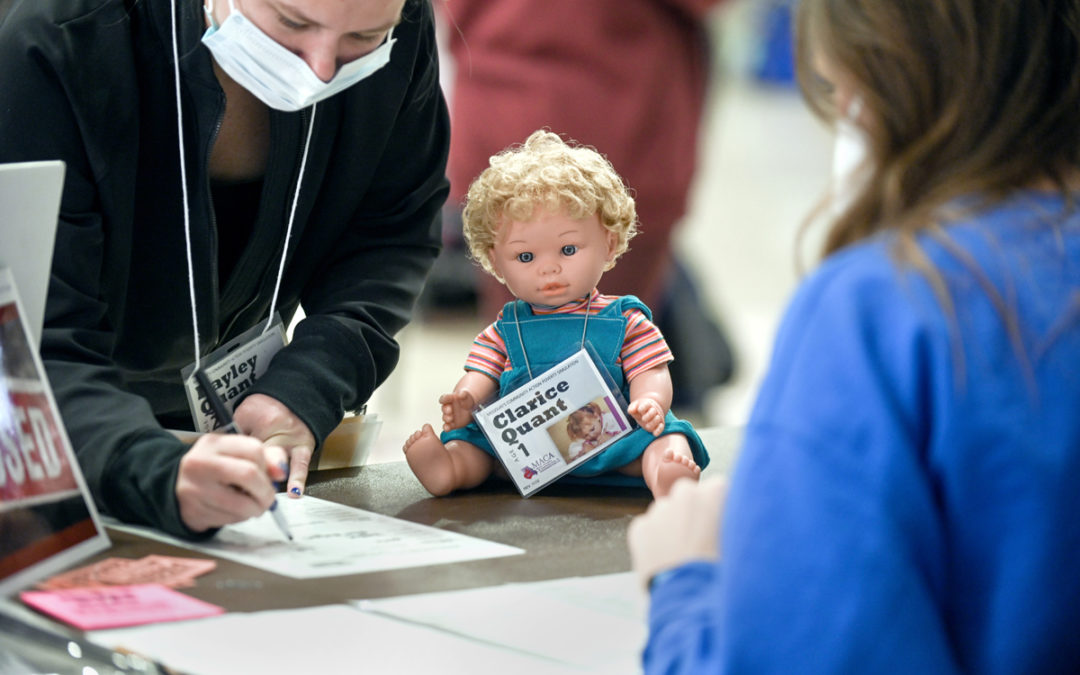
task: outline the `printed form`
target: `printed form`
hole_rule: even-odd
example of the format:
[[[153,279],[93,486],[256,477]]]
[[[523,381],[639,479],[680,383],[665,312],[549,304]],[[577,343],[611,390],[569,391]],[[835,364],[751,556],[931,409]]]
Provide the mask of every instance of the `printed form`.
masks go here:
[[[285,540],[268,512],[257,518],[222,528],[216,536],[208,541],[192,542],[173,537],[156,530],[108,521],[110,527],[237,562],[285,576],[301,579],[346,575],[516,555],[524,553],[522,549],[359,509],[309,496],[294,499],[278,494],[278,509],[282,511],[294,536],[294,541]]]

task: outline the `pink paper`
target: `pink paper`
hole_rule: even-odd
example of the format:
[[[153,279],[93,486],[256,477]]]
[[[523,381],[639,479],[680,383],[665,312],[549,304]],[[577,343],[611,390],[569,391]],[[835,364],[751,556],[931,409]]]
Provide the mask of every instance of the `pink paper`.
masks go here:
[[[98,577],[103,583],[111,585],[160,584],[173,588],[189,587],[194,585],[194,577],[213,570],[216,566],[216,562],[212,560],[153,555],[149,555],[142,558],[129,561],[128,565],[112,567],[101,572]]]
[[[36,585],[39,590],[51,591],[74,588],[97,588],[115,585],[131,585],[157,583],[174,588],[190,587],[195,585],[195,577],[213,570],[217,566],[214,560],[156,555],[149,555],[139,559],[107,558],[92,564],[58,574]]]
[[[191,597],[159,584],[126,585],[97,588],[79,588],[51,591],[25,591],[19,595],[25,604],[83,630],[92,630],[198,618],[224,613],[223,608]]]

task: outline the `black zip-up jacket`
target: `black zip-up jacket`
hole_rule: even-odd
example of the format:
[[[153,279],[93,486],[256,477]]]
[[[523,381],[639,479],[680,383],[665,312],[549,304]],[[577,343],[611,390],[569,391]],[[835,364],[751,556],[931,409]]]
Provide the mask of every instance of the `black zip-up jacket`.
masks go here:
[[[126,521],[144,523],[192,537],[180,518],[174,490],[179,460],[187,448],[162,428],[191,422],[179,370],[195,361],[182,203],[169,0],[27,0],[16,4],[0,26],[0,162],[62,158],[67,168],[43,333],[42,355],[64,422],[90,487],[103,511]],[[306,317],[251,390],[280,400],[308,425],[319,444],[348,410],[360,407],[397,364],[398,346],[393,337],[405,324],[440,245],[439,212],[449,188],[444,174],[450,128],[441,91],[431,9],[425,0],[407,0],[389,64],[355,86],[318,104],[278,305],[286,324],[301,303]],[[195,294],[202,354],[267,318],[311,109],[293,113],[271,112],[271,147],[258,214],[250,241],[224,288],[218,286],[217,232],[208,176],[208,158],[226,103],[201,37],[204,31],[202,0],[176,0]]]

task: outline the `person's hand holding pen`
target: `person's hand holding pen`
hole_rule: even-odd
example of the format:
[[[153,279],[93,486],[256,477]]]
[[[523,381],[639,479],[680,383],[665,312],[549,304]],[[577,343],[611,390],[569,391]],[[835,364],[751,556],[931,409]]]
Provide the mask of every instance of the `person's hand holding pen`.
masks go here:
[[[202,436],[181,459],[176,486],[176,492],[182,520],[193,530],[200,531],[248,519],[270,510],[279,529],[290,541],[293,537],[276,503],[275,486],[287,479],[289,466],[285,450],[279,445],[265,443],[251,436],[239,435],[242,428],[237,424],[204,371],[196,370],[194,377],[227,435],[215,433]]]
[[[248,435],[212,433],[203,435],[181,459],[175,490],[184,523],[194,531],[199,532],[256,517],[267,511],[276,500],[274,483],[285,480],[287,463],[285,450],[278,446],[269,446]]]

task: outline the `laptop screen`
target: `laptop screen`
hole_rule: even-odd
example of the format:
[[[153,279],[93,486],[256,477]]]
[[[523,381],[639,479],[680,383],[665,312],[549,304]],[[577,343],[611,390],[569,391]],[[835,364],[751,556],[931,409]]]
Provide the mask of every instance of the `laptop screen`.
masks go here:
[[[40,345],[45,303],[65,171],[65,164],[59,160],[0,164],[0,267],[11,268],[23,303],[27,323],[35,345]]]
[[[35,583],[79,563],[110,545],[72,449],[39,356],[40,337],[65,165],[58,161],[0,165],[0,400],[0,603],[0,672],[114,672],[163,673],[163,669],[145,659],[117,654],[71,635],[19,617],[18,605],[2,602]]]
[[[19,279],[6,267],[0,269],[0,425],[0,598],[8,596],[107,547],[109,542],[78,465],[51,392],[20,296]],[[46,278],[51,264],[51,235],[47,252],[39,253],[34,265],[44,266]],[[1,232],[22,224],[9,222],[7,207],[0,209]],[[55,230],[57,206],[54,202],[51,230]]]

